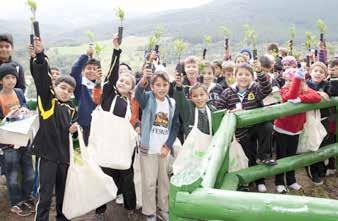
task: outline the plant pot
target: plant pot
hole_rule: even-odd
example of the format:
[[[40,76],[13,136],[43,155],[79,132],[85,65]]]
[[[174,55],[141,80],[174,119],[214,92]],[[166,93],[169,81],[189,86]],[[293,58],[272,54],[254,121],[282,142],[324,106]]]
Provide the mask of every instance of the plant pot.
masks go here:
[[[34,33],[35,36],[40,38],[39,21],[38,23],[38,21],[34,21],[33,23],[33,27]]]
[[[227,38],[225,38],[225,50],[228,50],[229,46],[229,39]]]
[[[121,44],[123,36],[123,28],[124,27],[120,26],[118,28],[118,36],[119,40],[118,38],[118,43]]]
[[[310,56],[308,54],[306,57],[306,66],[309,67],[310,67]]]
[[[257,60],[257,49],[253,49],[253,60]]]
[[[320,41],[323,42],[324,40],[324,33],[321,33],[320,36]]]
[[[207,50],[206,47],[203,51],[203,59],[205,59]]]
[[[30,44],[33,45],[34,45],[34,34],[30,34]]]
[[[158,54],[159,50],[159,46],[160,45],[156,44],[154,49],[157,54]]]

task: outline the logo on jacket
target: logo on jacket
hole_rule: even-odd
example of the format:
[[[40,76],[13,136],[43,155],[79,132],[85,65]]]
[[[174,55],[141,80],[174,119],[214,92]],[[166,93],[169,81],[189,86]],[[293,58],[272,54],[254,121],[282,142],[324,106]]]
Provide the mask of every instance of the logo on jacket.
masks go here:
[[[250,101],[255,100],[255,96],[253,92],[250,92],[248,95],[248,100]]]

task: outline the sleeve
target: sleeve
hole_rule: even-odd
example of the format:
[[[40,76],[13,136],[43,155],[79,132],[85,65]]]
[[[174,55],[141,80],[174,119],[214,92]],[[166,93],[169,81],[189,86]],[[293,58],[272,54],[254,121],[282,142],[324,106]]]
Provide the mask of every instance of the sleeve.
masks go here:
[[[295,78],[294,78],[291,83],[291,84],[290,88],[282,88],[281,93],[281,95],[283,102],[287,101],[291,99],[295,99],[299,97],[300,91],[300,87],[302,80]]]
[[[190,102],[185,96],[182,87],[175,87],[174,92],[174,97],[176,104],[176,108],[184,124],[185,123],[189,121],[189,119],[192,107],[191,106]]]
[[[151,93],[146,93],[145,89],[141,84],[140,82],[136,87],[135,92],[135,97],[142,109],[144,109],[145,108],[149,98],[150,94]]]
[[[26,88],[25,81],[25,77],[23,68],[19,63],[18,65],[19,69],[18,74],[19,72],[18,80],[16,86],[16,88],[19,88],[23,90],[24,93]]]
[[[330,96],[338,96],[338,79],[331,79],[328,84],[327,90],[325,92]]]
[[[131,100],[131,109],[132,115],[130,121],[130,122],[134,128],[138,127],[140,123],[139,116],[139,110],[140,106],[135,97],[134,96]]]
[[[327,50],[325,49],[319,49],[318,52],[318,61],[323,62],[321,63],[327,64]]]
[[[229,109],[229,104],[228,106],[229,101],[228,97],[230,88],[229,90],[229,88],[225,90],[224,90],[220,96],[219,99],[214,101],[213,104],[216,108],[218,110]]]
[[[54,112],[55,103],[55,99],[54,92],[52,88],[52,81],[51,76],[49,73],[49,68],[47,59],[44,53],[43,52],[39,54],[38,53],[36,57],[32,62],[32,74],[36,88],[38,97],[38,108],[43,119],[48,119]]]
[[[269,95],[272,91],[272,86],[270,81],[266,75],[267,74],[262,73],[257,75],[258,85],[255,92],[255,96],[257,100],[262,100]]]
[[[319,103],[321,101],[321,97],[317,92],[310,88],[308,88],[308,90],[304,93],[300,95],[299,94],[299,98],[300,98],[302,103]]]
[[[75,98],[78,102],[81,95],[82,79],[82,70],[84,66],[88,60],[88,56],[86,55],[81,55],[75,63],[73,64],[70,75],[75,79],[76,83],[76,87],[74,93]]]
[[[102,92],[102,88],[100,87],[94,87],[92,93],[92,98],[94,102],[96,105],[100,104]]]
[[[172,154],[173,154],[173,145],[178,134],[179,129],[180,127],[179,116],[179,112],[177,108],[175,108],[174,116],[173,117],[172,121],[172,125],[170,129],[169,136],[167,141],[166,144],[170,149]]]

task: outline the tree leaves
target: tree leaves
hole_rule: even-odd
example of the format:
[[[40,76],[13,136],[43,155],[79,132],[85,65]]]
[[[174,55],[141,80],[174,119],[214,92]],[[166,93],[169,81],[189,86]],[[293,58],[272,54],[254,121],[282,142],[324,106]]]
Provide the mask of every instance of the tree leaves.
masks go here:
[[[124,11],[121,7],[117,7],[115,10],[115,13],[117,17],[120,21],[121,23],[121,27],[125,16],[125,12]]]
[[[320,33],[325,34],[327,30],[327,27],[323,20],[319,19],[317,21],[317,27],[320,31]]]
[[[244,39],[243,41],[248,43],[248,45],[251,45],[253,49],[256,49],[257,39],[257,35],[254,29],[251,25],[247,24],[245,24],[244,27]]]

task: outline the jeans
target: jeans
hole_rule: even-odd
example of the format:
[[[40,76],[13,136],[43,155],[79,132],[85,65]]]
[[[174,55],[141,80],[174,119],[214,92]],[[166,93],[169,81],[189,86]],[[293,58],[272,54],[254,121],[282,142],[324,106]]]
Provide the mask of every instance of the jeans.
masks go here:
[[[28,152],[26,147],[22,147],[16,150],[12,148],[6,149],[4,151],[5,176],[6,176],[8,192],[9,196],[9,204],[11,207],[15,205],[24,200],[28,199],[31,195],[33,183],[34,175],[32,163],[32,156]]]
[[[37,156],[35,160],[35,165],[34,180],[33,188],[32,192],[32,196],[36,198],[38,197],[39,181],[39,174],[38,163],[39,159]]]

